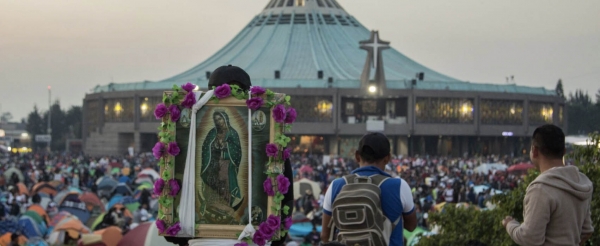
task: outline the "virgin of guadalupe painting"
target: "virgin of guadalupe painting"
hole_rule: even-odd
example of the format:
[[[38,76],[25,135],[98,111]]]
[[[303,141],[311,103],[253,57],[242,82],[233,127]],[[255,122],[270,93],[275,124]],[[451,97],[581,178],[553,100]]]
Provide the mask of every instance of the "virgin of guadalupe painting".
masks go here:
[[[197,127],[196,150],[196,205],[196,220],[208,224],[239,224],[243,211],[242,204],[246,195],[239,186],[245,179],[240,174],[240,170],[247,174],[247,166],[242,167],[242,159],[246,151],[242,152],[242,146],[247,146],[246,138],[239,135],[247,136],[247,131],[244,127],[243,120],[239,112],[226,108],[217,107],[201,111],[197,116],[200,120]]]
[[[194,205],[194,210],[196,226],[195,236],[210,238],[238,238],[237,234],[249,223],[255,226],[266,220],[272,212],[269,208],[274,205],[273,199],[264,192],[262,184],[267,177],[265,164],[269,162],[269,158],[266,154],[265,149],[266,144],[274,141],[275,130],[270,108],[263,108],[249,112],[247,106],[244,101],[233,98],[228,98],[215,102],[210,102],[198,110],[195,116],[196,124],[191,126],[191,120],[180,120],[176,126],[176,140],[181,150],[180,154],[175,157],[175,163],[173,167],[174,177],[183,181],[188,151],[195,151],[195,168],[194,181],[186,185],[195,185]],[[163,211],[165,215],[177,218],[182,197],[177,196],[167,210]],[[182,118],[185,114],[190,119],[191,111],[182,108]],[[190,137],[190,129],[196,129],[195,136]],[[251,155],[252,161],[252,166],[250,171],[248,159]],[[195,148],[190,149],[190,141],[195,141]]]

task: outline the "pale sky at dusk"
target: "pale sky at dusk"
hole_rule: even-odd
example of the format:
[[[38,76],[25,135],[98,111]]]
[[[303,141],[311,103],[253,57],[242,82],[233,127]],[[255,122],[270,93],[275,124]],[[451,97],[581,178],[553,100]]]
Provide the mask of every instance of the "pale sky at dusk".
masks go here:
[[[226,44],[267,4],[268,0],[197,0],[179,1],[135,0],[70,1],[62,0],[0,0],[0,110],[12,112],[15,121],[26,116],[36,103],[41,111],[47,110],[47,86],[51,85],[54,99],[59,98],[62,106],[81,105],[83,97],[96,85],[101,84],[163,79],[180,73],[200,63]],[[505,83],[505,76],[514,75],[516,84],[554,89],[558,79],[562,77],[567,93],[579,88],[586,89],[592,98],[600,87],[600,1],[530,0],[505,0],[489,1],[467,0],[440,1],[372,0],[337,0],[346,10],[368,28],[379,30],[382,39],[389,41],[394,48],[416,61],[439,72],[461,80],[486,83]]]

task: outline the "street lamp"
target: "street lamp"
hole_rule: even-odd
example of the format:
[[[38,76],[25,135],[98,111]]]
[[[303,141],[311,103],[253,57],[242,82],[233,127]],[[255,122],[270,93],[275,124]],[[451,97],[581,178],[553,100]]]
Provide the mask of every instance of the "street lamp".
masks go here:
[[[370,87],[369,85],[368,91],[371,93],[375,93],[377,91],[377,87],[375,85],[371,85]]]

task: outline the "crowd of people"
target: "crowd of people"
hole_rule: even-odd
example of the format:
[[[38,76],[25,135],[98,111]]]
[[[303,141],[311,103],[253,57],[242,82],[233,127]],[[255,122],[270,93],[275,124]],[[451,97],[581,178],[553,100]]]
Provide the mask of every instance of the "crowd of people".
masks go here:
[[[386,166],[385,171],[393,177],[400,177],[406,181],[411,188],[417,213],[418,226],[428,229],[427,219],[428,214],[436,209],[435,204],[452,203],[466,203],[485,209],[489,206],[488,202],[493,195],[516,188],[521,181],[524,171],[508,172],[507,168],[513,165],[527,162],[527,158],[517,158],[494,156],[459,158],[448,157],[418,156],[411,157],[410,156],[394,156]],[[321,194],[314,196],[305,193],[296,203],[296,211],[303,211],[305,215],[316,214],[322,209],[324,194],[333,180],[349,174],[359,166],[353,158],[331,157],[325,157],[321,155],[293,155],[292,164],[296,181],[305,178],[319,182],[321,186]],[[316,228],[320,223],[320,218],[311,218]],[[481,168],[487,164],[491,168]]]
[[[152,191],[154,180],[159,178],[157,162],[153,156],[144,154],[136,156],[118,157],[106,156],[97,158],[81,155],[73,155],[65,153],[33,153],[29,154],[8,154],[0,156],[0,233],[17,245],[18,240],[34,245],[60,244],[65,245],[77,245],[84,234],[107,229],[118,230],[122,236],[142,223],[153,221],[156,217],[158,206],[157,198]]]
[[[157,207],[156,198],[152,194],[153,175],[140,175],[142,171],[156,175],[158,170],[156,159],[150,155],[93,158],[81,155],[53,154],[23,154],[10,156],[1,160],[0,190],[4,209],[0,209],[0,216],[3,221],[17,221],[33,206],[44,200],[43,209],[49,219],[53,217],[69,205],[83,203],[76,197],[85,194],[94,194],[102,203],[96,205],[105,209],[90,208],[88,217],[78,218],[84,226],[88,227],[91,231],[116,226],[125,234],[140,223],[151,220],[156,217]],[[480,170],[483,164],[495,163],[495,167],[509,167],[514,164],[525,162],[525,159],[494,156],[461,158],[422,156],[394,156],[386,166],[385,171],[393,177],[400,177],[408,183],[412,190],[419,226],[428,229],[427,219],[428,213],[435,210],[436,204],[447,203],[467,203],[486,209],[486,203],[494,194],[513,189],[522,181],[520,173],[507,172],[505,168]],[[291,160],[295,181],[306,179],[318,182],[322,188],[318,194],[313,194],[311,190],[300,191],[301,196],[296,199],[295,213],[304,214],[297,221],[310,220],[314,227],[303,238],[304,245],[317,245],[320,239],[317,229],[321,222],[324,194],[332,181],[345,175],[359,167],[354,158],[328,157],[321,155],[292,155]],[[22,231],[8,229],[0,224],[0,234],[24,235]],[[63,242],[76,242],[79,236],[70,237],[67,232]],[[64,198],[64,194],[77,194]],[[45,226],[53,229],[50,223]],[[50,231],[43,236],[48,237]]]

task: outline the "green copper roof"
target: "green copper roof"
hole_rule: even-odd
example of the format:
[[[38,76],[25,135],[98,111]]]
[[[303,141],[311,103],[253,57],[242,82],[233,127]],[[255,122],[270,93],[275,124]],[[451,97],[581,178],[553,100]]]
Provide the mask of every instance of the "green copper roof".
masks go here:
[[[287,87],[324,88],[328,86],[327,80],[330,76],[334,80],[333,87],[344,88],[359,88],[362,70],[366,61],[367,51],[359,49],[359,42],[370,38],[370,31],[351,16],[334,0],[303,1],[279,0],[271,0],[263,11],[259,14],[225,46],[200,64],[178,75],[157,82],[113,83],[93,88],[95,92],[160,89],[170,89],[172,85],[190,82],[203,86],[207,84],[207,74],[220,66],[231,64],[242,68],[248,72],[254,85],[277,88]],[[382,52],[388,89],[410,88],[410,80],[414,78],[416,73],[423,72],[426,80],[417,82],[415,89],[432,90],[482,91],[554,95],[554,91],[544,89],[510,85],[481,84],[464,82],[436,72],[414,61],[392,48]],[[275,71],[279,71],[280,78],[275,80]],[[318,78],[319,71],[323,72],[323,79]]]

